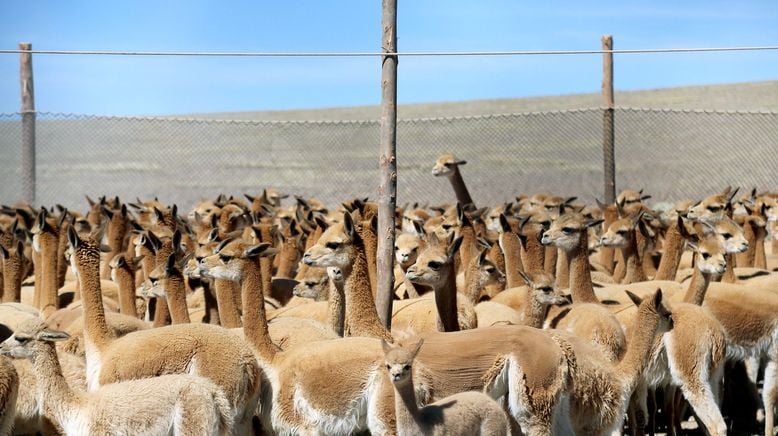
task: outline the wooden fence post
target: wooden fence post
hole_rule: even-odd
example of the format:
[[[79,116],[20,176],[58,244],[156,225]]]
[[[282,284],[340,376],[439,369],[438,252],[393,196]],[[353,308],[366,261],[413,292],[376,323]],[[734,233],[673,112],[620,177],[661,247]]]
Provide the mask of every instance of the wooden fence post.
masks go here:
[[[616,188],[615,179],[615,153],[614,100],[613,71],[613,53],[609,51],[613,50],[613,40],[611,35],[604,35],[601,40],[602,42],[603,58],[603,78],[602,83],[603,109],[603,152],[604,174],[604,201],[608,204],[615,202],[616,196],[615,192]]]
[[[22,199],[32,205],[35,201],[36,178],[35,157],[35,131],[36,115],[34,101],[34,91],[32,61],[32,54],[28,52],[20,54],[21,111],[22,121],[21,167],[22,191]],[[19,49],[28,51],[32,49],[31,43],[23,42],[19,44]]]
[[[385,327],[390,330],[394,285],[394,253],[396,194],[397,189],[396,150],[397,86],[397,67],[398,59],[396,55],[382,56],[382,77],[381,81],[382,97],[380,137],[380,157],[379,161],[380,181],[378,192],[378,209],[377,280],[376,305],[378,314]],[[382,53],[397,53],[397,46],[396,26],[397,22],[397,0],[382,0]]]

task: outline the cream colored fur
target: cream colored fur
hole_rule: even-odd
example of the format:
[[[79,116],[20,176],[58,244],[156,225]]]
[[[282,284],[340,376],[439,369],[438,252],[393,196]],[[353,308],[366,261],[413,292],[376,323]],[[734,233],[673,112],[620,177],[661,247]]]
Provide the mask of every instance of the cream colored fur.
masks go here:
[[[47,415],[66,435],[131,433],[136,434],[151,434],[170,433],[176,435],[205,434],[212,435],[228,434],[231,429],[232,413],[223,392],[214,384],[206,379],[191,375],[177,374],[111,384],[89,393],[78,392],[69,386],[58,363],[57,354],[53,342],[67,338],[67,334],[49,329],[40,320],[24,323],[0,348],[1,353],[32,360],[37,386],[37,394]]]
[[[0,356],[0,435],[6,435],[10,434],[14,424],[16,409],[17,398],[20,384],[20,380],[17,372],[11,361],[7,358]]]
[[[422,340],[412,349],[391,346],[385,342],[382,342],[388,376],[395,388],[395,413],[397,421],[397,431],[399,436],[424,435],[485,435],[494,436],[509,435],[510,428],[506,414],[498,403],[484,393],[471,391],[454,394],[418,408],[413,380],[413,361],[423,342]]]

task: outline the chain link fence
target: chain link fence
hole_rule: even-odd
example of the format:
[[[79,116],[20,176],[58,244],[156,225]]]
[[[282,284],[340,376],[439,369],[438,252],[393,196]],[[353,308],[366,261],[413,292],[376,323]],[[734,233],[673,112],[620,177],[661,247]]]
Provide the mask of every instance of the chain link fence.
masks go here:
[[[375,197],[377,184],[379,123],[375,121],[246,121],[92,116],[39,112],[36,125],[36,203],[46,205],[60,204],[84,210],[84,196],[117,195],[125,199],[157,197],[186,209],[199,199],[224,194],[256,194],[270,185],[286,193],[317,197],[331,205],[357,196]],[[602,109],[589,109],[496,115],[398,120],[398,203],[419,201],[437,204],[455,200],[448,180],[434,177],[429,172],[436,158],[445,151],[469,162],[460,169],[477,205],[493,205],[524,193],[546,192],[578,196],[589,203],[603,192]],[[697,199],[728,185],[778,190],[775,166],[778,137],[778,113],[668,110],[618,107],[615,114],[617,188],[643,188],[657,200]],[[0,113],[0,202],[11,204],[21,198],[21,115]]]

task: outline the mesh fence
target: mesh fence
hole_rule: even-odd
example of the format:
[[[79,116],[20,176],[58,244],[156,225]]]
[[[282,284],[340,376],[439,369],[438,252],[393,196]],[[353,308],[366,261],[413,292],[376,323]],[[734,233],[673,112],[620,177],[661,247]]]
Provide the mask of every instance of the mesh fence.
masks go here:
[[[84,196],[117,195],[127,199],[159,197],[162,201],[188,207],[201,198],[225,194],[256,194],[269,185],[287,193],[318,197],[330,205],[356,196],[375,196],[377,183],[379,126],[378,121],[240,121],[88,116],[39,112],[36,127],[37,204],[60,204],[81,209],[85,206]],[[547,192],[578,196],[588,201],[602,194],[602,109],[590,109],[449,118],[398,120],[398,203],[414,201],[440,203],[455,199],[449,181],[431,176],[430,169],[440,153],[450,152],[469,162],[460,170],[477,204],[486,205],[509,200],[522,193]],[[615,113],[617,190],[624,187],[643,188],[657,199],[671,200],[702,197],[726,185],[778,189],[774,168],[778,137],[778,113],[719,112],[620,108]],[[0,201],[10,204],[20,199],[21,115],[0,113]]]

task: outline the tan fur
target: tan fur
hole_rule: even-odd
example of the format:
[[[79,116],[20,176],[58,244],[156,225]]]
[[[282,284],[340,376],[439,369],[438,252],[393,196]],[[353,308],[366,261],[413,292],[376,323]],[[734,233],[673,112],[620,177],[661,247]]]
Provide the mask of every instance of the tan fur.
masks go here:
[[[16,407],[15,432],[19,434],[27,434],[39,432],[46,434],[59,433],[55,425],[42,407],[41,399],[38,394],[38,386],[36,374],[31,362],[25,359],[13,359],[12,362],[18,373],[20,382],[19,391]],[[83,357],[78,357],[66,352],[61,352],[58,357],[63,374],[69,386],[77,390],[82,390],[86,389],[85,364]]]
[[[440,241],[436,234],[429,234],[428,239],[428,244],[418,257],[416,262],[406,271],[406,276],[410,281],[428,286],[433,289],[434,300],[437,308],[437,322],[439,331],[455,331],[459,330],[457,311],[460,299],[456,290],[454,262],[454,258],[459,248],[464,242],[461,236],[449,244]]]
[[[393,304],[392,327],[393,334],[415,335],[429,332],[438,331],[437,310],[433,293],[428,293],[418,298],[395,301]],[[459,293],[457,297],[457,303],[458,323],[460,330],[476,328],[479,322],[474,306],[464,294]]]
[[[330,226],[322,235],[314,246],[308,249],[303,257],[303,261],[310,266],[331,267],[336,267],[340,269],[344,278],[344,288],[346,299],[346,336],[366,336],[391,340],[391,335],[381,323],[375,305],[371,288],[368,270],[368,263],[365,244],[355,225],[350,214],[345,214],[343,223]]]
[[[25,245],[22,241],[17,241],[16,237],[9,231],[7,232],[0,229],[0,245],[2,245],[2,252],[0,256],[2,267],[1,273],[3,289],[2,302],[21,302],[21,287],[25,272],[25,266],[26,260],[24,255]]]
[[[213,383],[197,376],[178,374],[140,380],[127,381],[108,385],[88,394],[79,392],[69,386],[60,367],[53,341],[68,338],[65,333],[51,330],[41,321],[25,324],[0,346],[0,353],[32,359],[39,396],[46,414],[65,434],[110,434],[119,432],[142,433],[170,432],[179,435],[199,433],[212,435],[227,434],[231,431],[231,410],[223,392]],[[19,341],[21,337],[26,338],[24,343]]]
[[[413,376],[413,362],[423,341],[420,341],[414,349],[399,347],[392,347],[385,342],[381,342],[385,353],[385,362],[389,379],[395,387],[395,411],[398,435],[402,436],[419,435],[457,435],[461,434],[476,435],[506,435],[510,433],[510,426],[504,411],[492,398],[481,392],[464,392],[451,395],[419,408],[417,404]]]
[[[309,298],[315,301],[324,301],[328,300],[330,287],[326,268],[322,267],[309,267],[300,278],[293,291],[296,297]]]
[[[45,209],[41,209],[35,225],[32,230],[33,236],[33,244],[39,251],[41,264],[35,264],[40,266],[40,281],[36,280],[35,285],[36,293],[35,302],[44,317],[49,315],[61,307],[58,298],[57,258],[59,239],[59,227],[56,221],[48,216]]]
[[[547,316],[548,309],[553,305],[560,305],[568,303],[560,289],[555,286],[554,279],[551,275],[539,270],[531,273],[522,273],[521,275],[526,286],[525,297],[526,302],[521,315],[521,320],[519,324],[536,328],[541,329]]]
[[[654,296],[643,301],[635,300],[639,307],[635,324],[638,328],[632,333],[629,343],[629,348],[621,361],[616,363],[604,358],[602,353],[585,340],[575,336],[565,336],[575,353],[576,364],[571,372],[573,381],[570,393],[570,418],[573,429],[579,434],[607,434],[620,429],[623,420],[625,416],[630,396],[637,383],[642,372],[648,361],[657,333],[661,334],[671,328],[672,324],[669,311],[662,303],[661,291]]]
[[[150,329],[152,325],[136,317],[110,312],[106,312],[106,320],[109,327],[114,333],[118,337],[137,331]],[[83,316],[79,316],[75,321],[64,327],[57,326],[56,329],[66,331],[71,337],[62,343],[63,350],[80,357],[85,357],[84,324]],[[54,329],[55,325],[50,318],[45,321]]]
[[[0,435],[5,435],[10,434],[12,428],[13,428],[16,410],[16,405],[20,381],[16,370],[10,360],[6,357],[0,356]]]
[[[521,287],[507,289],[492,297],[491,302],[502,304],[520,313],[523,311],[527,301],[527,290],[526,286],[519,286]]]
[[[99,253],[92,238],[83,239],[71,231],[69,239],[75,251],[72,261],[76,267],[83,289],[85,316],[85,344],[89,387],[163,374],[191,373],[207,378],[222,388],[232,408],[236,431],[241,432],[248,428],[259,395],[260,371],[251,349],[241,340],[224,329],[206,324],[184,324],[134,332],[120,338],[115,338],[107,325],[102,307],[98,276]]]
[[[39,313],[37,309],[28,305],[20,303],[2,303],[0,306],[0,328],[0,339],[4,339],[11,332],[15,330],[20,323],[31,318],[39,318]]]
[[[600,305],[594,292],[588,260],[588,237],[587,228],[596,225],[599,221],[588,221],[579,213],[569,213],[559,217],[543,235],[543,243],[555,245],[567,254],[567,260],[570,266],[570,287],[574,305],[549,315],[550,325],[561,330],[567,330],[591,342],[605,352],[607,357],[616,362],[620,358],[626,347],[626,339],[619,323],[609,310]]]
[[[353,433],[369,428],[373,434],[387,434],[394,425],[394,419],[388,400],[383,399],[383,407],[375,402],[384,398],[377,393],[391,389],[386,382],[381,384],[375,373],[380,366],[380,348],[377,340],[368,338],[352,338],[313,342],[283,350],[271,339],[264,309],[251,302],[262,299],[261,274],[256,258],[268,249],[268,245],[251,246],[242,241],[233,241],[221,248],[219,252],[202,260],[201,265],[213,276],[242,282],[244,303],[247,307],[244,334],[256,353],[256,358],[265,369],[270,387],[263,391],[260,413],[265,428],[281,434],[313,433],[318,429],[331,433]],[[370,408],[378,415],[367,420],[364,407]],[[356,398],[368,398],[364,403],[355,404]],[[370,295],[365,285],[363,292]]]

